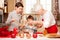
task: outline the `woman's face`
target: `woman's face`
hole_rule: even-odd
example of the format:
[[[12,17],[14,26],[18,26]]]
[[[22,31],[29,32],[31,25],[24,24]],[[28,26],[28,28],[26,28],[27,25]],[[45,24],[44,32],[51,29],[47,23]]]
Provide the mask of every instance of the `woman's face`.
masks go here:
[[[41,15],[43,14],[43,10],[41,9],[36,12]]]

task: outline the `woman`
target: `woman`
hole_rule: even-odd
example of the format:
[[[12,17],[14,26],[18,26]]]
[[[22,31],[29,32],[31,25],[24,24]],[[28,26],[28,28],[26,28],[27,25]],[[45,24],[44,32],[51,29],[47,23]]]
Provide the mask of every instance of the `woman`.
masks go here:
[[[49,33],[57,33],[58,31],[55,19],[52,13],[46,10],[41,7],[40,7],[35,11],[40,15],[42,15],[42,23],[39,24],[44,24],[42,26],[44,27],[48,34]]]

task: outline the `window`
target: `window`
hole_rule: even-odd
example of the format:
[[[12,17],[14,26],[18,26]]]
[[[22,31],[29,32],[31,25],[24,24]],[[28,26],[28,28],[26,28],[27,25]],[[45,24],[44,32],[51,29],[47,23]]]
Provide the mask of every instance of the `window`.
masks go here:
[[[26,13],[29,13],[27,14],[31,13],[32,10],[31,10],[34,5],[38,0],[26,0],[25,2],[26,6],[25,4],[25,9],[24,9]],[[40,0],[40,4],[44,7],[43,8],[49,11],[53,10],[52,9],[52,0]]]
[[[31,13],[31,9],[36,2],[36,0],[26,0],[25,4],[26,2],[25,9],[26,14],[27,13]]]
[[[53,10],[52,9],[52,0],[40,0],[40,2],[43,6],[43,8],[49,11]]]

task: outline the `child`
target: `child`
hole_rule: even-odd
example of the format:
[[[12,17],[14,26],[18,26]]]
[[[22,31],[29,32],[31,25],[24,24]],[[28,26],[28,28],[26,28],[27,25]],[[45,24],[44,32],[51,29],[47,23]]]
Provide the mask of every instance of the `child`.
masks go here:
[[[30,14],[27,18],[27,24],[25,26],[25,31],[31,33],[37,32],[36,31],[36,26],[35,28],[33,23],[30,22],[35,20],[34,19]]]

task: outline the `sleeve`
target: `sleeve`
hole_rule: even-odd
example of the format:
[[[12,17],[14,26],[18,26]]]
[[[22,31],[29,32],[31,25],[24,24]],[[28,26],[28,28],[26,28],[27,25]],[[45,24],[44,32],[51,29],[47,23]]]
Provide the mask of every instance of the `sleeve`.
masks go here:
[[[9,13],[6,23],[6,24],[10,24],[12,17],[11,13]]]
[[[48,14],[47,14],[44,16],[43,27],[47,28],[50,27],[51,22],[51,18],[52,18],[49,12]]]

